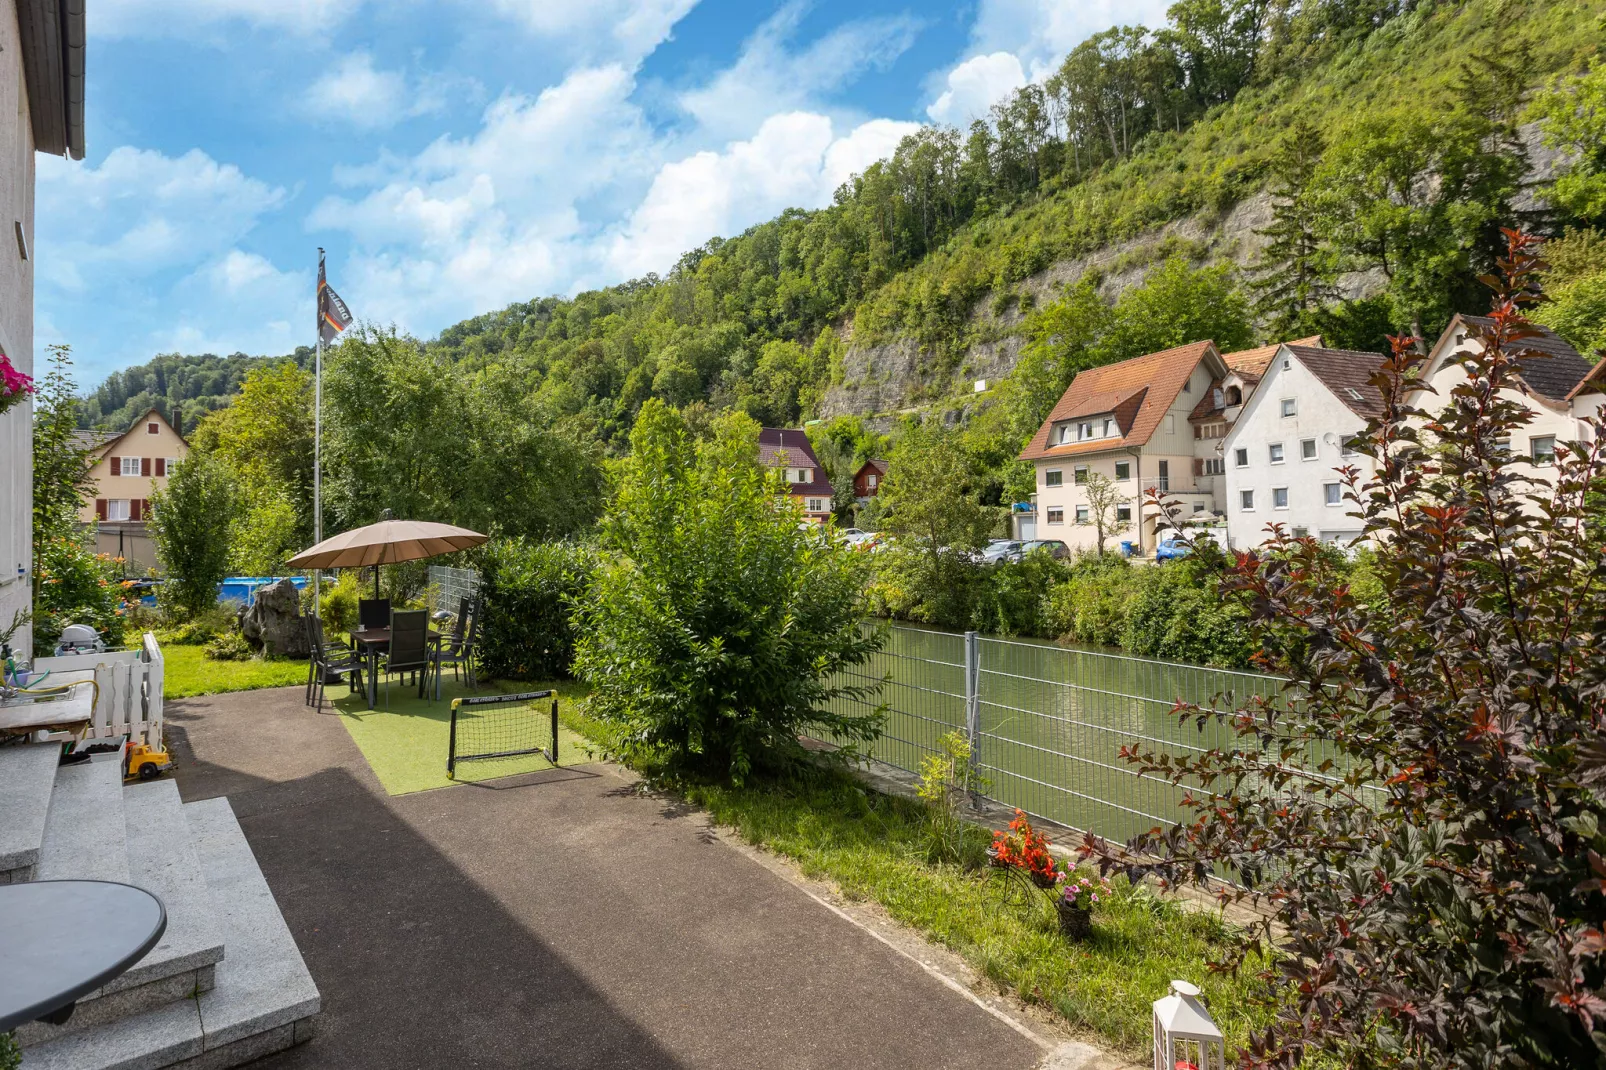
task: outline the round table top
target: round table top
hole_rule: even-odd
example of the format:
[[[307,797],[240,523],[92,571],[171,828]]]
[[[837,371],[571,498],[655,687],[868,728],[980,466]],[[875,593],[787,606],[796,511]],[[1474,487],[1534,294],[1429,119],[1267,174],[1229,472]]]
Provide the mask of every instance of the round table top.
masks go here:
[[[0,885],[0,1033],[48,1014],[108,983],[137,962],[163,937],[167,922],[165,907],[156,895],[131,885],[101,881],[60,880]]]

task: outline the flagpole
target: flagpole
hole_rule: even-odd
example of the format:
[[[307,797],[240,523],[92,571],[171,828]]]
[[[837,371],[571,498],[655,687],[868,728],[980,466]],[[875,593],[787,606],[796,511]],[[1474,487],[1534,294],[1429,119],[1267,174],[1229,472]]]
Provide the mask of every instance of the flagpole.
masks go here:
[[[316,334],[315,378],[315,446],[314,469],[314,545],[322,542],[321,525],[321,369],[323,350],[322,282],[324,275],[324,249],[319,246],[319,286],[315,302]],[[313,616],[321,616],[321,570],[313,569]]]

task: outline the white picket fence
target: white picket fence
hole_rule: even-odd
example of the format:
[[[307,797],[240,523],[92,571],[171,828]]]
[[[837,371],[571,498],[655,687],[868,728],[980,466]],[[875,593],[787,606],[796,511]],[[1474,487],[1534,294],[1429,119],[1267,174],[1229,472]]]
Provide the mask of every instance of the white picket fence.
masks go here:
[[[99,687],[92,722],[84,739],[101,739],[125,736],[143,740],[153,746],[161,746],[163,722],[163,656],[154,635],[146,632],[139,649],[36,658],[32,667],[36,676],[48,671],[66,681],[91,671]]]

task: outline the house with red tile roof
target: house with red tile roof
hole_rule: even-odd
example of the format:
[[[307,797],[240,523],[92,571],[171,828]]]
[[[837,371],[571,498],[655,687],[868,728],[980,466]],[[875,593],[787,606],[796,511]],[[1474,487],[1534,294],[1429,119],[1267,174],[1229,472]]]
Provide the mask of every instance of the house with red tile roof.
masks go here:
[[[1150,554],[1165,531],[1157,531],[1157,511],[1142,504],[1149,488],[1159,489],[1176,502],[1184,518],[1215,522],[1223,513],[1221,443],[1273,358],[1277,345],[1222,355],[1211,341],[1201,341],[1080,372],[1019,457],[1035,465],[1037,489],[1034,511],[1015,513],[1017,538],[1060,539],[1076,550],[1095,547],[1097,537],[1085,486],[1095,472],[1112,481],[1123,502],[1116,507],[1114,543],[1131,542],[1140,553]],[[1319,345],[1319,337],[1301,340]]]
[[[800,503],[807,518],[823,525],[832,515],[833,489],[803,430],[762,427],[759,436],[759,456],[761,464],[768,467],[784,469],[792,498]]]

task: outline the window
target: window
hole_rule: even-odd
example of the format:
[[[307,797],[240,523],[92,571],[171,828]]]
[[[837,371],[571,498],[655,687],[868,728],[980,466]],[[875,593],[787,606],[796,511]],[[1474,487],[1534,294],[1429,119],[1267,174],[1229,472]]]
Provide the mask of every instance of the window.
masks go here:
[[[1511,440],[1508,435],[1495,441],[1494,446],[1495,450],[1500,453],[1509,455],[1511,451]]]
[[[1082,439],[1091,439],[1093,436],[1093,424],[1090,422],[1084,422],[1079,425],[1079,434]]]
[[[1175,418],[1173,413],[1167,413],[1165,417],[1165,430],[1167,434],[1173,434],[1175,431]]]
[[[1125,481],[1131,479],[1131,464],[1127,461],[1117,461],[1115,464],[1115,477],[1117,481]]]
[[[1113,419],[1109,418],[1104,418],[1102,426],[1102,437],[1109,437],[1113,434],[1114,424]]]
[[[1237,448],[1235,451],[1235,466],[1241,468],[1249,466],[1249,452],[1247,448]]]
[[[1223,475],[1225,470],[1225,463],[1224,458],[1216,457],[1214,458],[1208,458],[1204,460],[1202,474],[1207,475]]]
[[[1329,482],[1324,484],[1324,501],[1327,506],[1338,506],[1342,504],[1342,488],[1340,483],[1336,482]]]
[[[113,521],[128,521],[130,517],[130,500],[108,500],[107,519]]]
[[[1075,522],[1078,524],[1087,524],[1089,521],[1089,506],[1077,506],[1075,510]]]
[[[1062,470],[1049,470],[1045,472],[1044,481],[1046,487],[1059,487],[1063,485],[1063,474]]]
[[[1354,443],[1354,438],[1346,438],[1342,440],[1340,454],[1342,458],[1351,458],[1355,456]]]
[[[1296,399],[1290,398],[1285,398],[1280,400],[1280,408],[1281,416],[1285,418],[1293,417],[1297,415]]]
[[[1049,508],[1047,511],[1047,525],[1063,525],[1064,512],[1063,508]]]
[[[1195,515],[1204,513],[1206,510],[1206,505],[1202,502],[1197,501],[1193,503],[1192,511]]]
[[[1169,491],[1169,462],[1161,459],[1158,463],[1158,489],[1163,492]]]
[[[1271,464],[1280,464],[1284,462],[1284,446],[1280,443],[1273,443],[1268,446],[1269,460]]]
[[[1308,461],[1317,459],[1318,453],[1317,439],[1303,439],[1300,445],[1302,460]]]
[[[874,473],[867,474],[867,487],[874,490],[878,484],[878,476]]]
[[[1285,509],[1289,508],[1289,493],[1287,487],[1275,487],[1272,492],[1274,509]]]
[[[1538,436],[1530,440],[1531,459],[1535,465],[1548,466],[1554,464],[1555,459],[1556,441],[1555,436]]]
[[[160,428],[158,423],[152,422],[148,424],[147,433],[154,435],[159,433]]]
[[[1084,465],[1076,465],[1073,470],[1073,481],[1075,485],[1083,485],[1087,482],[1088,472],[1088,466]]]
[[[1130,523],[1132,516],[1131,505],[1118,505],[1116,509],[1116,519],[1119,524],[1126,525]]]
[[[1287,371],[1291,369],[1291,359],[1285,357],[1282,363],[1282,370]],[[1286,412],[1285,415],[1289,415]]]
[[[1254,494],[1253,490],[1242,490],[1240,493],[1240,507],[1242,511],[1254,511]]]
[[[141,458],[135,457],[122,457],[120,460],[120,468],[117,474],[124,476],[139,476],[141,473]]]
[[[177,458],[168,457],[170,458],[166,458],[165,468],[166,474],[171,475],[179,462]]]
[[[806,504],[806,511],[813,513],[824,512],[826,509],[824,499],[818,498],[808,498]]]
[[[1226,388],[1225,395],[1226,406],[1235,406],[1242,404],[1242,393],[1240,388],[1236,386]]]
[[[1186,379],[1182,385],[1182,392],[1185,394],[1191,393],[1192,381],[1191,373],[1190,376]]]
[[[1072,429],[1070,424],[1064,424],[1059,427],[1058,432],[1058,443],[1063,444],[1071,441],[1072,435]]]

